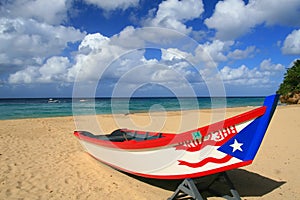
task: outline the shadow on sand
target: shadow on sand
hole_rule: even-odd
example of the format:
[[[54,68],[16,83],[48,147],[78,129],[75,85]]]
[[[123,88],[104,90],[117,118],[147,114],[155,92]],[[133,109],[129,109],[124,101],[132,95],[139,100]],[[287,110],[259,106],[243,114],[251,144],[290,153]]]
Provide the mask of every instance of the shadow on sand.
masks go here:
[[[282,185],[286,183],[285,181],[277,181],[243,169],[235,169],[227,172],[227,174],[231,180],[241,197],[260,197],[271,192]],[[223,183],[214,180],[218,180],[218,174],[214,174],[209,176],[198,178],[197,181],[198,182],[197,186],[201,194],[205,198],[217,195],[215,195],[208,192],[207,189],[209,187],[214,190],[222,194],[228,194],[229,188]],[[166,180],[152,179],[140,177],[132,175],[128,175],[136,179],[154,186],[159,187],[163,189],[171,191],[175,191],[179,184],[184,180]],[[179,198],[186,200],[192,198]]]

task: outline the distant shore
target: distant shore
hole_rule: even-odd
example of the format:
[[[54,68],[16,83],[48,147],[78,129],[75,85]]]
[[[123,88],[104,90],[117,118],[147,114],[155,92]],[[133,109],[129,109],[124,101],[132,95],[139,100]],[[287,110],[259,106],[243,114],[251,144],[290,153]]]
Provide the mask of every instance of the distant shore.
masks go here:
[[[52,118],[39,118],[8,120],[0,120],[0,166],[1,170],[0,177],[0,199],[109,199],[116,200],[123,199],[138,200],[143,199],[164,200],[171,196],[174,188],[170,188],[169,182],[158,184],[126,175],[111,168],[95,160],[85,153],[83,148],[72,134],[76,128],[73,117],[54,117]],[[300,137],[299,131],[300,127],[299,113],[300,109],[299,105],[278,106],[259,151],[253,163],[249,166],[228,172],[243,199],[271,199],[275,200],[284,199],[297,199],[300,195],[300,177],[298,172],[300,168],[300,154],[298,154]],[[112,115],[108,114],[96,115],[103,132],[108,133],[120,127],[135,128],[146,130],[160,130],[166,132],[179,132],[208,124],[220,118],[233,116],[251,109],[251,107],[241,107],[237,108],[215,109],[213,116],[210,110],[175,111],[165,112],[141,113]],[[76,117],[77,126],[86,126],[87,116]],[[219,198],[208,197],[213,200]]]

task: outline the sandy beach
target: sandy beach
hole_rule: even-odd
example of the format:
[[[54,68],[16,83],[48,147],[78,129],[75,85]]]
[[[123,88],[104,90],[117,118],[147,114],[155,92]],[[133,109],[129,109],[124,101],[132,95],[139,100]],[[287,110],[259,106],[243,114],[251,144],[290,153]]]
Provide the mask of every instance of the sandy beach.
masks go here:
[[[58,117],[56,118],[47,118],[12,120],[0,120],[0,127],[0,199],[84,199],[140,200],[145,199],[149,200],[166,199],[172,195],[174,189],[168,181],[152,182],[148,180],[136,178],[117,171],[97,161],[84,152],[84,149],[73,135],[73,132],[76,128],[73,117]],[[300,139],[300,122],[299,118],[300,106],[278,106],[259,151],[252,165],[242,168],[230,171],[229,175],[243,199],[299,199],[300,193],[300,177],[299,173],[300,165],[299,143]],[[111,115],[101,115],[97,116],[103,130],[107,133],[124,125],[130,120],[132,125],[137,125],[146,129],[157,129],[168,132],[174,132],[187,130],[210,123],[212,114],[207,110],[200,111],[168,112],[161,116],[162,113],[154,113],[150,116],[144,113],[115,116],[115,120]],[[246,108],[230,108],[226,110],[226,117],[235,115],[250,109]],[[85,120],[84,115],[76,121]],[[223,110],[215,111],[221,115]],[[214,196],[207,199],[219,199]],[[196,116],[200,116],[198,120],[194,120]]]

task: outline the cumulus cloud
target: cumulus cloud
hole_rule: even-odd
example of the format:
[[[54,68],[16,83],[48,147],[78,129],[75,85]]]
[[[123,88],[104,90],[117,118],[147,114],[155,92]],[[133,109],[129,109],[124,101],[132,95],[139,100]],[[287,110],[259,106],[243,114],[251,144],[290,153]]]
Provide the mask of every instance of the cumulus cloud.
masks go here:
[[[180,88],[192,87],[187,84],[190,81],[195,81],[195,77],[199,76],[196,70],[193,70],[189,63],[184,58],[187,53],[174,48],[170,49],[162,49],[163,55],[161,60],[153,59],[147,60],[144,55],[146,50],[137,48],[136,49],[126,48],[122,45],[118,45],[117,37],[109,38],[103,36],[99,34],[90,34],[81,43],[80,48],[84,49],[88,46],[87,54],[78,54],[76,57],[76,63],[69,69],[69,73],[77,74],[77,79],[75,80],[79,85],[88,81],[100,81],[100,88],[105,86],[110,88],[114,91],[114,95],[130,95],[135,90],[147,84],[152,85],[152,89],[156,88],[153,84],[162,85],[175,91],[180,92]],[[123,37],[119,42],[123,43]],[[143,35],[140,31],[139,34]],[[137,39],[140,40],[139,36]]]
[[[113,88],[118,84],[125,85],[129,88],[135,88],[146,83],[151,83],[160,84],[172,88],[175,92],[175,88],[183,90],[196,84],[203,83],[209,84],[209,81],[216,81],[214,68],[218,63],[227,61],[229,59],[241,59],[252,54],[255,50],[255,47],[251,46],[243,50],[236,49],[232,50],[235,43],[232,41],[226,41],[216,40],[202,44],[198,44],[193,50],[182,48],[182,42],[177,44],[179,47],[163,48],[163,42],[160,48],[162,53],[161,60],[152,59],[148,61],[144,56],[145,50],[138,47],[144,47],[154,36],[153,29],[136,29],[132,27],[127,27],[124,31],[110,38],[104,36],[99,33],[91,34],[86,35],[81,42],[76,53],[73,54],[72,63],[69,58],[55,56],[48,59],[44,64],[39,65],[30,65],[24,69],[12,74],[9,78],[9,83],[40,83],[67,82],[88,83],[101,81],[106,87]],[[251,85],[270,82],[270,78],[276,71],[281,73],[284,67],[279,64],[274,64],[268,59],[263,61],[259,67],[252,69],[244,65],[237,68],[232,68],[228,66],[223,67],[220,71],[221,76],[226,83],[240,85],[250,84]],[[163,34],[166,39],[170,39],[169,34]],[[160,34],[160,42],[165,40]],[[125,43],[130,41],[131,45]],[[148,30],[153,30],[150,34]],[[159,42],[154,39],[154,43]],[[178,82],[183,83],[179,85]]]
[[[232,40],[241,36],[249,32],[256,26],[260,24],[272,25],[277,24],[294,26],[296,25],[300,25],[300,21],[298,19],[300,15],[300,1],[296,0],[281,0],[277,1],[267,0],[256,1],[254,0],[250,0],[247,5],[241,0],[226,0],[218,2],[216,6],[215,11],[211,17],[205,20],[205,23],[209,28],[216,29],[216,37],[223,40]]]
[[[13,1],[4,1],[2,4],[1,12],[0,16],[5,17],[15,18],[34,19],[40,22],[44,22],[50,24],[54,24],[56,25],[67,19],[67,11],[71,6],[71,0],[56,0],[54,4],[53,1],[37,0],[15,0]]]
[[[300,29],[296,30],[295,30],[286,37],[283,45],[282,49],[281,49],[284,54],[300,55]]]
[[[122,45],[118,45],[117,37],[108,38],[98,33],[86,35],[80,44],[77,52],[74,56],[72,64],[67,57],[52,57],[47,60],[46,63],[40,66],[34,66],[30,65],[24,69],[9,76],[9,83],[39,83],[62,82],[98,82],[100,79],[108,84],[114,85],[122,77],[122,81],[126,81],[126,84],[137,85],[141,83],[158,83],[178,86],[178,80],[185,80],[196,81],[197,71],[192,69],[191,65],[185,60],[190,54],[175,48],[166,49],[162,49],[163,55],[161,60],[152,59],[148,61],[144,56],[145,50],[139,49],[126,48]],[[123,38],[120,38],[120,43],[123,44]]]
[[[268,25],[272,25],[277,24],[289,26],[298,26],[300,25],[299,18],[298,20],[300,13],[300,2],[297,0],[279,0],[275,1],[271,0],[266,0],[256,1],[252,0],[251,2],[253,5],[254,9],[258,12],[262,12],[261,16],[263,21]]]
[[[98,81],[100,77],[102,80],[109,79],[113,81],[118,79],[126,74],[128,83],[140,83],[141,81],[158,82],[165,80],[166,82],[171,81],[170,77],[173,81],[178,80],[178,76],[172,76],[174,70],[183,76],[188,73],[184,68],[189,66],[184,58],[189,54],[176,48],[162,49],[162,60],[158,60],[154,59],[148,60],[144,57],[145,49],[137,48],[138,47],[132,48],[127,46],[123,47],[123,41],[124,39],[121,35],[110,38],[105,37],[98,33],[96,34],[91,34],[86,36],[79,46],[79,53],[75,58],[76,63],[69,69],[69,77],[75,77],[78,72],[77,81],[82,81],[91,80]],[[140,36],[145,36],[139,31],[143,30],[137,30],[138,37],[134,37],[141,42],[142,47],[146,44],[145,43]],[[139,70],[135,69],[135,74],[130,71],[139,66]],[[161,72],[162,66],[167,66]],[[135,75],[139,73],[139,77]]]
[[[164,1],[160,4],[158,9],[155,15],[150,17],[145,21],[145,25],[148,26],[155,26],[169,28],[174,29],[182,33],[190,33],[192,30],[192,28],[188,27],[184,24],[184,22],[200,17],[204,10],[202,1],[194,0],[178,1],[180,0],[166,0],[168,1]]]
[[[146,83],[152,83],[164,85],[164,86],[183,91],[192,86],[209,80],[216,81],[216,79],[210,78],[215,75],[212,70],[219,63],[227,61],[229,59],[242,59],[252,55],[256,49],[253,45],[243,50],[237,49],[232,50],[236,42],[230,41],[215,40],[201,44],[193,44],[191,49],[185,39],[177,39],[183,36],[177,32],[165,31],[167,29],[155,28],[136,29],[133,27],[127,27],[118,34],[111,37],[106,37],[99,33],[91,34],[86,35],[76,30],[60,26],[53,26],[39,23],[34,20],[21,20],[21,22],[28,23],[32,23],[32,30],[28,30],[21,25],[9,25],[0,26],[1,34],[10,38],[13,34],[4,35],[8,32],[12,33],[16,32],[16,38],[20,35],[38,35],[48,38],[49,42],[59,44],[56,51],[59,52],[65,48],[67,41],[77,41],[83,38],[76,52],[73,53],[71,58],[59,56],[50,57],[46,62],[28,62],[27,67],[9,76],[9,83],[45,83],[70,82],[85,83],[98,82],[100,78],[101,83],[105,83],[105,87],[112,88],[121,81],[122,90],[126,87],[135,88]],[[244,65],[237,68],[223,67],[220,71],[221,76],[226,83],[241,85],[248,84],[269,83],[274,70],[279,72],[283,66],[277,64],[272,64],[271,60],[264,60],[259,67],[251,69]],[[145,50],[141,48],[148,45],[160,48],[162,53],[161,60],[152,59],[148,61],[144,56]],[[38,49],[39,52],[34,53],[41,58],[47,54],[41,53],[42,49]],[[44,32],[49,32],[51,29],[53,37],[44,35]],[[17,41],[17,39],[11,38],[10,42]],[[191,66],[196,63],[200,65]],[[74,33],[74,37],[69,37]],[[166,46],[170,48],[163,48]]]
[[[0,66],[6,63],[10,63],[12,65],[29,65],[42,64],[45,58],[56,55],[56,54],[60,54],[63,49],[67,47],[69,42],[74,43],[72,42],[80,41],[86,34],[72,27],[56,26],[38,22],[36,20],[30,19],[29,20],[20,18],[13,19],[5,18],[0,18]]]
[[[162,55],[162,59],[168,61],[170,61],[178,59],[184,59],[191,56],[188,52],[184,52],[179,50],[180,49],[174,48],[170,48],[166,49],[161,49]]]
[[[115,35],[111,37],[111,44],[121,46],[125,48],[131,49],[138,48],[144,45],[145,41],[145,40],[138,29],[136,29],[132,26],[127,26],[118,34]],[[148,34],[151,35],[151,31],[149,31]]]
[[[243,59],[251,57],[253,57],[253,53],[255,53],[256,47],[254,46],[250,46],[248,47],[244,50],[237,49],[229,53],[228,54],[228,58],[234,59],[236,60]]]
[[[224,42],[220,40],[215,40],[211,42],[207,42],[203,44],[199,44],[195,51],[195,55],[194,60],[195,58],[196,62],[204,62],[207,67],[216,67],[220,61],[221,62],[225,61],[228,59],[226,55],[226,54],[230,49],[230,47],[235,43],[232,41],[228,41]]]
[[[45,83],[62,82],[66,81],[67,69],[70,65],[69,59],[65,57],[53,57],[49,59],[48,59],[46,63],[40,67],[41,66],[29,66],[24,69],[17,72],[9,76],[9,83]]]
[[[67,74],[67,70],[71,65],[69,59],[66,57],[50,57],[52,58],[48,59],[46,63],[39,68],[39,70],[38,70],[41,75],[39,78],[38,82],[50,83],[55,82],[65,82],[65,77]]]
[[[220,74],[225,83],[229,84],[238,85],[258,86],[259,85],[264,84],[267,86],[271,84],[273,84],[272,78],[280,76],[284,73],[285,69],[283,65],[279,64],[272,64],[271,59],[267,59],[262,61],[259,67],[250,68],[245,65],[241,65],[241,66],[237,68],[233,68],[228,66],[223,67],[220,71]]]
[[[30,66],[23,70],[19,71],[14,74],[11,74],[9,78],[9,83],[31,83],[36,82],[35,78],[39,76],[38,69],[38,67]]]
[[[272,63],[270,58],[268,59],[266,59],[262,61],[260,65],[260,69],[264,71],[268,71],[276,73],[276,71],[280,71],[278,72],[282,71],[281,72],[285,70],[285,67],[281,64],[274,64]]]
[[[165,47],[168,48],[177,47],[183,44],[184,42],[189,43],[191,39],[185,35],[182,34],[177,31],[160,27],[153,27],[135,28],[132,26],[127,26],[119,33],[115,35],[110,38],[110,44],[113,45],[119,46],[126,49],[133,49],[140,48],[145,46],[154,48],[156,47],[161,48]]]
[[[221,75],[224,81],[224,82],[236,85],[238,84],[241,85],[247,85],[264,84],[268,83],[269,79],[268,75],[270,74],[265,72],[260,71],[256,68],[251,69],[249,68],[245,65],[241,65],[240,67],[236,68],[231,68],[227,66],[226,66],[220,70]]]
[[[227,1],[218,2],[216,6],[215,11],[212,16],[212,17],[205,20],[205,24],[210,28],[213,28],[217,30],[217,35],[216,33],[217,38],[223,39],[225,40],[229,39],[233,39],[249,31],[249,28],[253,26],[256,20],[248,16],[251,15],[246,8],[244,2],[241,0],[225,0]]]
[[[118,9],[125,10],[130,7],[134,7],[138,5],[139,1],[140,0],[113,0],[115,1],[109,0],[83,0],[87,3],[90,4],[95,5],[107,11],[115,10]]]
[[[126,50],[121,47],[116,45],[111,45],[111,41],[110,38],[104,36],[99,33],[89,34],[84,38],[79,46],[78,53],[75,57],[75,63],[69,70],[69,76],[73,81],[77,77],[77,81],[84,81],[88,80],[93,81],[98,81],[99,78],[110,63],[119,56],[123,54]]]

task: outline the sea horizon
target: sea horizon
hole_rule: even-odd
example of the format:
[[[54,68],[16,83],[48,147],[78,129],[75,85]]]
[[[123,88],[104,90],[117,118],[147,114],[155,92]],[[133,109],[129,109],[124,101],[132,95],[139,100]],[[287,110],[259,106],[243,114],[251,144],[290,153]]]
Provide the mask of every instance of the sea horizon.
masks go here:
[[[230,107],[238,107],[261,106],[265,98],[260,96],[256,97],[254,96],[244,97],[234,97],[230,96],[231,97],[162,97],[132,97],[128,98],[124,97],[105,97],[87,98],[89,97],[71,98],[64,97],[58,98],[54,97],[48,98],[0,98],[0,120],[15,119],[34,118],[57,117],[80,115],[103,114],[124,114],[135,113],[169,111],[195,110]]]
[[[112,98],[119,99],[125,99],[132,98],[136,99],[151,98],[222,98],[226,97],[227,98],[263,98],[267,96],[261,95],[251,95],[247,96],[241,95],[231,95],[229,96],[134,96],[130,97],[122,96],[113,96],[115,97],[106,96],[100,97],[102,96],[94,97],[89,97],[85,96],[79,97],[68,97],[58,96],[40,97],[0,97],[0,100],[15,99],[114,99]]]

